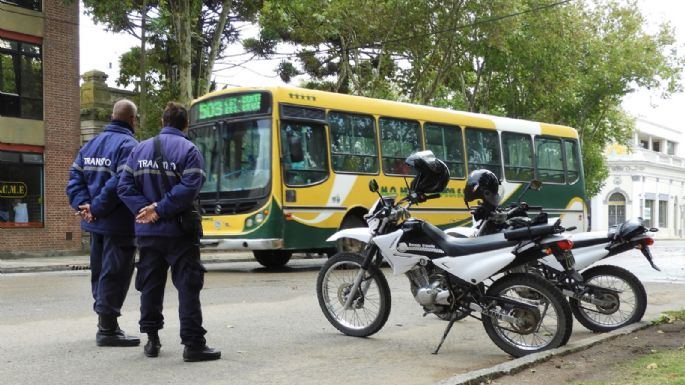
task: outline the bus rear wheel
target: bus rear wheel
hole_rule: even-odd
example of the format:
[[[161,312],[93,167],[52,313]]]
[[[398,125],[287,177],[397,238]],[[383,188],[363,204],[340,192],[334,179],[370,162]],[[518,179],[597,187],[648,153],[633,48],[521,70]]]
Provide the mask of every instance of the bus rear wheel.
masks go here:
[[[253,250],[253,254],[258,263],[267,268],[277,268],[286,265],[291,258],[293,252],[285,250]]]

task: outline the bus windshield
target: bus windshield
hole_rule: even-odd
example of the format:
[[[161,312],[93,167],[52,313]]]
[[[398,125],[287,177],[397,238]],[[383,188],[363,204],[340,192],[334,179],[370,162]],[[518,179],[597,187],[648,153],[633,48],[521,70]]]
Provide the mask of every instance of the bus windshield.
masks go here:
[[[207,179],[200,193],[229,193],[227,198],[237,192],[241,192],[240,196],[251,195],[263,195],[265,187],[269,186],[271,175],[271,119],[257,119],[235,122],[226,121],[222,123],[193,128],[190,136],[204,157]]]

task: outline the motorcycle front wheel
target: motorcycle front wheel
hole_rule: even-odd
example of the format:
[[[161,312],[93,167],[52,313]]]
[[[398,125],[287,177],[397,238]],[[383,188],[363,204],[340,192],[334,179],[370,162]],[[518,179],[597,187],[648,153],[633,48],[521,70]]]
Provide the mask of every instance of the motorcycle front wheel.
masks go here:
[[[493,283],[487,291],[488,296],[504,298],[532,306],[533,307],[512,306],[511,303],[503,302],[489,308],[490,312],[495,312],[514,318],[513,322],[505,320],[500,317],[483,315],[482,322],[485,330],[493,342],[501,349],[514,357],[518,357],[558,347],[566,343],[572,331],[572,321],[571,310],[563,295],[552,284],[541,278],[530,274],[522,274],[517,273],[504,276]]]
[[[338,253],[329,259],[323,266],[318,275],[316,287],[319,305],[325,316],[331,324],[344,334],[359,337],[364,337],[372,335],[381,329],[389,317],[391,306],[391,298],[389,286],[385,277],[381,271],[376,269],[373,275],[365,272],[359,288],[354,296],[349,308],[345,310],[345,304],[350,295],[354,280],[361,271],[362,255],[350,253]]]
[[[590,268],[582,273],[585,283],[598,287],[610,289],[618,293],[612,293],[598,294],[599,298],[607,301],[606,305],[596,305],[585,303],[573,298],[568,299],[575,318],[584,326],[594,332],[607,332],[640,321],[645,313],[647,302],[646,292],[644,286],[636,276],[627,270],[617,266],[609,265],[603,265]]]

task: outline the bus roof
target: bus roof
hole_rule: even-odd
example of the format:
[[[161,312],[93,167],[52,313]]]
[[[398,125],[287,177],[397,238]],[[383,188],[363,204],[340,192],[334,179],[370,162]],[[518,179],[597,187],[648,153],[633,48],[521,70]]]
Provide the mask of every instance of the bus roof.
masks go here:
[[[455,124],[463,126],[498,129],[508,131],[574,138],[578,138],[578,133],[574,128],[566,126],[498,116],[454,110],[401,102],[302,88],[283,86],[262,86],[258,87],[233,87],[212,92],[192,101],[192,105],[203,100],[226,94],[253,91],[269,91],[279,102],[336,110],[351,111],[363,114],[378,115],[447,124]]]

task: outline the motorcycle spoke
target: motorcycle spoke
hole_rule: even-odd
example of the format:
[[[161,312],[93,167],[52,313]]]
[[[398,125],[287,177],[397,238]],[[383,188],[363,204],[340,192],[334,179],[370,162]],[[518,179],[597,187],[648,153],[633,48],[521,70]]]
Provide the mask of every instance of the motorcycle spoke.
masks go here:
[[[519,332],[516,325],[506,322],[497,320],[495,323],[497,332],[499,334],[513,345],[525,350],[536,350],[549,344],[554,337],[556,331],[558,320],[558,316],[554,309],[544,297],[532,301],[528,298],[522,297],[521,293],[522,292],[534,290],[525,286],[517,288],[511,287],[506,291],[499,295],[522,303],[531,304],[535,304],[539,311],[540,317],[533,330],[529,332]],[[525,289],[520,292],[518,289]],[[535,291],[536,294],[540,294]]]
[[[580,307],[586,317],[594,323],[601,325],[608,326],[621,325],[631,318],[637,307],[637,299],[630,286],[624,281],[616,277],[602,275],[594,277],[589,283],[595,286],[614,290],[618,292],[619,302],[616,310],[610,310],[604,309],[599,305],[592,305],[588,304]]]

